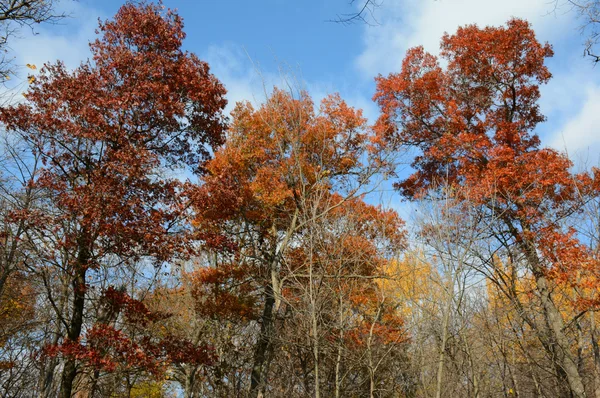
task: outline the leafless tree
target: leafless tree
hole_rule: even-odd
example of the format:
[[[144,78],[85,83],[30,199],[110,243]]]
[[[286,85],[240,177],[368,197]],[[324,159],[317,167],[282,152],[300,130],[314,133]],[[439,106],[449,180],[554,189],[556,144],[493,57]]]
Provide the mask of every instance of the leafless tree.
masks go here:
[[[561,10],[566,10],[574,12],[578,15],[580,22],[579,28],[581,33],[585,38],[584,47],[584,55],[589,57],[595,62],[600,62],[600,54],[596,48],[600,40],[600,1],[596,0],[555,0],[554,5],[554,11]]]

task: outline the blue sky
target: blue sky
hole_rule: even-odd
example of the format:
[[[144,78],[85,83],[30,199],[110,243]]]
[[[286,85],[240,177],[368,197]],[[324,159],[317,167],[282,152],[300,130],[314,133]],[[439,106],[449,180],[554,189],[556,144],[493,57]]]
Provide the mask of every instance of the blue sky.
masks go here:
[[[377,109],[371,100],[374,90],[373,77],[399,70],[406,48],[423,44],[428,51],[437,53],[440,36],[445,32],[453,33],[459,25],[475,23],[481,26],[502,24],[512,16],[530,20],[540,40],[551,42],[556,55],[547,63],[555,78],[542,89],[541,107],[549,119],[538,131],[544,144],[568,151],[578,164],[597,165],[600,159],[600,66],[595,67],[590,60],[582,57],[584,40],[579,31],[580,20],[564,6],[554,11],[554,1],[548,0],[387,0],[374,13],[379,25],[369,26],[364,24],[344,25],[328,22],[339,14],[353,12],[359,4],[350,5],[348,0],[196,0],[164,0],[165,6],[177,9],[184,19],[187,36],[184,47],[210,63],[213,72],[227,87],[230,104],[245,99],[260,103],[265,98],[263,82],[267,88],[283,84],[283,75],[294,84],[307,89],[316,100],[329,93],[338,92],[352,105],[362,108],[372,121],[377,115]],[[17,65],[33,63],[39,66],[48,61],[63,60],[72,68],[90,55],[86,44],[93,38],[98,18],[105,19],[113,16],[123,1],[81,0],[77,2],[64,1],[61,5],[73,16],[54,26],[43,26],[37,29],[38,36],[26,31],[12,45]]]

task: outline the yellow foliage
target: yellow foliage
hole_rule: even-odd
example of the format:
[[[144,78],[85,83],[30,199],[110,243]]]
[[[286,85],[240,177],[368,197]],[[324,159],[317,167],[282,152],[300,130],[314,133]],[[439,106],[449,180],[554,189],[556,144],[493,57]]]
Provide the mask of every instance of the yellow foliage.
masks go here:
[[[163,398],[167,396],[165,392],[165,383],[161,381],[147,381],[138,383],[132,388],[130,396],[132,398]]]
[[[402,259],[388,262],[385,271],[386,279],[382,279],[379,283],[382,290],[398,304],[398,310],[406,320],[416,314],[414,313],[441,301],[437,297],[440,293],[440,289],[435,287],[439,285],[439,275],[429,262],[424,261],[424,257],[420,252],[407,253]]]

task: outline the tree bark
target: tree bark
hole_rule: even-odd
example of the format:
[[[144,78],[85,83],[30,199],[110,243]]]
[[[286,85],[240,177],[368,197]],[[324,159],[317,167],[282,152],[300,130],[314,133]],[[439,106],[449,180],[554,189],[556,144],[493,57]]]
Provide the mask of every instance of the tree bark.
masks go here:
[[[258,397],[264,383],[266,365],[268,354],[268,348],[270,347],[274,328],[273,310],[275,306],[275,299],[272,284],[267,284],[265,291],[265,302],[262,316],[261,317],[261,326],[259,338],[255,349],[253,365],[251,376],[250,397],[254,398]]]
[[[85,302],[86,285],[85,284],[86,273],[91,256],[87,239],[82,239],[79,248],[77,262],[74,268],[74,278],[72,282],[73,294],[73,311],[69,326],[67,333],[68,340],[76,343],[79,339],[82,331]],[[61,387],[59,395],[60,398],[71,398],[73,390],[73,384],[77,374],[77,364],[75,358],[67,358],[64,367],[62,377]]]
[[[534,242],[526,238],[523,233],[519,233],[510,220],[505,219],[505,224],[518,243],[519,247],[523,253],[536,282],[536,288],[542,304],[543,313],[546,323],[549,340],[544,346],[554,358],[558,379],[558,387],[562,390],[566,388],[568,391],[561,391],[561,396],[568,398],[586,398],[586,393],[577,363],[570,349],[570,345],[564,330],[565,326],[561,313],[553,301],[549,283],[546,276],[546,270],[539,257]],[[527,222],[520,220],[523,232],[531,231]],[[562,380],[564,375],[566,385]]]
[[[590,335],[593,354],[594,372],[594,392],[595,398],[600,398],[600,349],[595,321],[595,311],[590,311]]]
[[[558,309],[552,299],[548,282],[537,255],[533,250],[531,246],[528,246],[526,255],[532,269],[536,282],[536,287],[540,296],[544,313],[552,338],[554,355],[556,355],[558,368],[565,374],[571,394],[573,398],[585,398],[586,394],[582,379],[578,369],[577,363],[570,350],[570,345],[567,337],[564,332],[564,322]]]

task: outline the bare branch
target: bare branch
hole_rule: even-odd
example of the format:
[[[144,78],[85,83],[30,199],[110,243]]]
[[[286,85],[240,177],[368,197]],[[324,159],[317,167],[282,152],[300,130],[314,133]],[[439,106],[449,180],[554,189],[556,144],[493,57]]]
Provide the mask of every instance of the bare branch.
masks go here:
[[[364,23],[370,26],[380,25],[375,16],[373,12],[383,4],[383,0],[362,0],[361,4],[357,11],[352,13],[338,14],[336,18],[328,21],[343,24]],[[355,6],[357,0],[350,0],[350,6]]]
[[[0,82],[4,82],[9,79],[11,74],[14,74],[13,58],[8,53],[8,43],[11,37],[17,35],[21,28],[28,27],[33,30],[36,25],[43,23],[54,23],[68,16],[66,13],[56,11],[56,5],[61,0],[0,0],[0,52],[4,54],[0,58]]]

